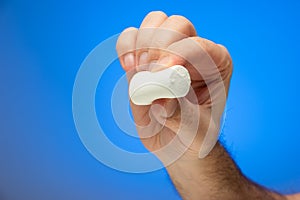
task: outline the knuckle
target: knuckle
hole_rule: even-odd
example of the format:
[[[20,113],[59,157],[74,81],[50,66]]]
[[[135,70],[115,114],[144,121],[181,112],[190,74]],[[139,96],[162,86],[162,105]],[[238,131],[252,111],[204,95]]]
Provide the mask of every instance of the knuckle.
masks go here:
[[[226,56],[227,57],[231,58],[230,57],[230,55],[228,50],[224,45],[220,44],[218,44],[222,49],[224,53]]]
[[[160,11],[152,11],[148,13],[147,16],[166,16],[166,14],[164,12]]]
[[[171,15],[169,18],[169,19],[180,22],[181,21],[188,21],[187,18],[184,17],[180,15]]]
[[[226,47],[220,44],[218,45],[223,49],[224,55],[224,59],[226,60],[228,68],[229,68],[232,73],[233,68],[232,70],[233,67],[232,64],[232,59],[228,50]]]
[[[125,31],[121,32],[123,33],[131,31],[136,31],[138,29],[134,27],[129,27],[123,30]]]
[[[222,65],[224,69],[222,70],[225,75],[230,77],[232,75],[233,71],[233,66],[232,59],[228,50],[226,47],[220,44],[217,45],[220,47],[223,52],[223,58],[221,64]]]
[[[124,30],[119,36],[117,41],[116,46],[117,51],[124,51],[126,49],[131,48],[132,44],[132,38],[135,37],[135,36],[137,32],[137,28],[133,27],[131,27],[124,29]]]
[[[174,23],[179,25],[183,27],[183,29],[188,30],[188,34],[194,35],[196,31],[195,30],[193,25],[190,20],[189,21],[186,17],[179,15],[173,15],[169,17],[169,20],[173,21]]]
[[[140,27],[146,28],[144,27],[155,27],[160,24],[160,22],[164,21],[167,17],[168,16],[164,13],[160,11],[153,11],[149,13],[144,17],[144,18],[142,22]]]
[[[187,25],[189,25],[189,26],[193,24],[185,17],[180,15],[173,15],[169,17],[169,19],[175,22],[180,23]]]

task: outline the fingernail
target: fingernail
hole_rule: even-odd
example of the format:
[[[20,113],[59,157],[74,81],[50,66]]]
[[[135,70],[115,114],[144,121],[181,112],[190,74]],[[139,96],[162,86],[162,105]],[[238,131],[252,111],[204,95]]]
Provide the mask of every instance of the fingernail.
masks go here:
[[[142,65],[147,64],[148,60],[148,53],[147,52],[143,52],[140,56],[139,61],[139,65]]]
[[[124,64],[126,68],[131,69],[135,66],[135,62],[134,55],[133,53],[129,53],[125,55],[124,58]]]

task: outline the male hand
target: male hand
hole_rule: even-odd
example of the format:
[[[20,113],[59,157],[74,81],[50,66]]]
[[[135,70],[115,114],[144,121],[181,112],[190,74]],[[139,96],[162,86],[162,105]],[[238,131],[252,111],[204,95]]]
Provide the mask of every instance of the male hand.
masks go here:
[[[223,46],[197,36],[196,31],[192,23],[184,17],[176,15],[168,17],[164,12],[150,12],[144,19],[139,29],[131,27],[124,30],[119,37],[116,48],[119,55],[121,65],[127,73],[129,82],[134,74],[141,70],[155,71],[178,64],[186,67],[190,74],[192,82],[192,89],[186,98],[180,100],[168,99],[161,99],[154,102],[149,106],[138,106],[130,102],[131,107],[138,133],[145,147],[150,151],[156,154],[165,164],[169,164],[176,159],[185,151],[193,156],[198,158],[198,154],[201,146],[203,143],[201,157],[205,157],[209,152],[217,141],[219,130],[219,123],[224,107],[228,90],[230,79],[232,72],[232,64],[230,56],[227,50]],[[176,139],[172,147],[168,150],[159,151],[174,139],[178,133],[180,128],[184,132]],[[205,144],[203,141],[206,135]]]
[[[129,81],[136,72],[143,70],[155,71],[176,65],[182,65],[189,71],[191,78],[191,88],[189,93],[185,98],[175,99],[160,99],[155,101],[149,106],[140,106],[130,103],[139,136],[147,149],[155,154],[164,164],[175,186],[183,199],[197,200],[202,199],[218,199],[229,200],[260,199],[265,200],[284,199],[297,200],[300,194],[283,196],[273,191],[270,191],[246,178],[239,169],[221,144],[217,142],[221,118],[227,97],[232,70],[232,62],[229,54],[225,47],[197,36],[196,31],[192,23],[182,16],[167,16],[162,12],[151,12],[144,19],[139,29],[133,27],[125,29],[119,37],[117,44],[117,50],[121,64],[126,72]]]

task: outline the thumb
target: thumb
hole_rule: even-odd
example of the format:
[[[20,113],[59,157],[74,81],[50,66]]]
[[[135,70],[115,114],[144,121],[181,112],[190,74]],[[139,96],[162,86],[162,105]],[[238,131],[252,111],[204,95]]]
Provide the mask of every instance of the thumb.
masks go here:
[[[153,104],[159,104],[161,109],[161,111],[154,114],[158,121],[165,121],[166,118],[171,118],[178,109],[178,103],[177,99],[159,99],[155,101],[154,100]],[[178,56],[170,54],[166,52],[160,55],[160,57],[156,63],[152,63],[149,67],[149,71],[155,72],[156,71],[160,71],[167,68],[171,67],[175,65],[184,65],[185,61],[181,58]]]

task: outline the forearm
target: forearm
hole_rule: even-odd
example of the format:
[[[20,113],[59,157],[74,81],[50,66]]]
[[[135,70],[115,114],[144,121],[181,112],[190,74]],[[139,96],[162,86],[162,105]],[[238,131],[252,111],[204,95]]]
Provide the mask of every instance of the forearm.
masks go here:
[[[246,200],[254,199],[271,200],[284,199],[286,198],[274,192],[272,192],[254,183],[246,178],[241,172],[237,166],[221,144],[218,143],[207,157],[203,159],[198,159],[196,155],[190,152],[188,152],[173,164],[167,167],[167,170],[176,188],[184,200],[215,200],[228,200]]]

